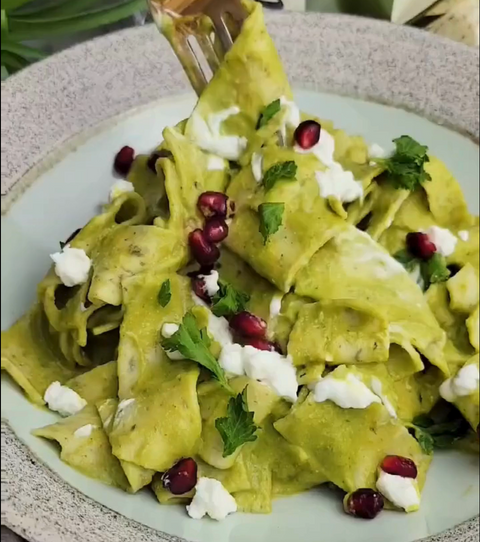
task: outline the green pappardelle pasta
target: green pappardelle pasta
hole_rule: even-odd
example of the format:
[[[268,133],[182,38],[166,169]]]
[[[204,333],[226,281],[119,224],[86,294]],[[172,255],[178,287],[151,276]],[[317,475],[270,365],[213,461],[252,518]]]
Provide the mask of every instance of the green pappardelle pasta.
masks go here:
[[[325,121],[300,113],[257,2],[242,0],[248,16],[239,35],[187,120],[165,130],[155,155],[136,157],[126,181],[114,184],[110,202],[53,257],[54,264],[40,285],[35,306],[2,335],[2,366],[37,407],[45,405],[62,416],[57,423],[35,431],[35,435],[59,442],[62,460],[86,475],[134,494],[150,484],[161,505],[184,503],[191,517],[222,519],[232,512],[270,513],[273,499],[331,483],[345,493],[346,511],[363,518],[357,497],[372,489],[387,508],[416,512],[435,448],[456,445],[470,439],[479,424],[479,220],[469,213],[461,188],[442,162],[410,136],[400,136],[390,157]],[[165,20],[165,33],[175,32],[174,22]]]

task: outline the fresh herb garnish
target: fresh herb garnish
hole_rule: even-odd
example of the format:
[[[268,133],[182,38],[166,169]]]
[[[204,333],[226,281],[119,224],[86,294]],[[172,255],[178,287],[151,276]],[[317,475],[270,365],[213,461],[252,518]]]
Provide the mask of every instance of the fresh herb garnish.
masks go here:
[[[245,388],[242,393],[230,399],[227,408],[227,416],[223,418],[218,418],[215,422],[215,426],[222,438],[224,445],[223,457],[227,457],[234,453],[238,447],[248,442],[254,442],[258,437],[254,434],[258,429],[253,420],[255,414],[249,411],[246,396],[247,388]]]
[[[295,178],[298,169],[296,163],[293,161],[287,161],[285,162],[280,162],[274,165],[268,169],[263,178],[263,184],[266,191],[271,190],[278,181],[283,180],[291,180]]]
[[[268,124],[273,117],[281,110],[281,102],[279,98],[268,105],[264,110],[260,116],[259,120],[257,124],[257,130]]]
[[[171,299],[172,295],[171,290],[171,284],[169,279],[165,280],[167,281],[164,281],[161,287],[157,297],[159,303],[162,307],[166,307],[169,303]]]
[[[410,252],[406,249],[398,252],[393,256],[397,261],[403,265],[408,272],[412,272],[420,262],[416,257],[412,256]]]
[[[250,299],[249,295],[239,290],[237,290],[230,284],[221,280],[219,283],[219,291],[214,296],[212,300],[213,305],[212,305],[211,309],[214,315],[219,317],[224,316],[231,316],[242,312]]]
[[[428,260],[422,260],[413,256],[407,249],[398,252],[393,256],[398,262],[402,264],[409,273],[413,272],[418,267],[419,267],[424,286],[425,292],[433,284],[447,281],[451,275],[451,271],[447,268],[447,263],[443,255],[436,253]]]
[[[194,361],[211,372],[221,385],[229,391],[231,391],[224,372],[218,362],[212,354],[209,349],[211,342],[206,329],[198,329],[195,316],[189,311],[184,317],[178,330],[172,337],[163,339],[162,345],[165,350],[171,352],[180,352],[184,358]]]
[[[264,240],[264,244],[267,244],[269,237],[278,231],[282,224],[285,205],[282,203],[264,203],[259,206],[258,210],[260,218],[260,225],[259,230]]]
[[[428,151],[428,147],[420,144],[409,136],[402,136],[393,141],[396,145],[396,149],[394,153],[390,158],[384,159],[375,159],[375,162],[383,164],[389,174],[389,178],[393,184],[397,189],[405,189],[413,191],[418,188],[426,182],[431,180],[430,174],[425,171],[425,164],[429,162]]]
[[[430,455],[434,452],[435,444],[433,437],[427,432],[418,426],[412,425],[409,429],[412,434],[419,444],[422,450],[425,454]]]
[[[434,448],[448,448],[466,436],[470,429],[470,425],[457,410],[448,405],[441,417],[435,419],[426,415],[419,416],[412,421],[415,428],[415,437],[418,431],[421,431],[422,436],[427,435],[432,439]]]
[[[446,261],[443,255],[436,253],[428,260],[421,263],[421,269],[422,275],[426,283],[432,284],[444,282],[448,280],[451,274],[450,270],[448,269]]]

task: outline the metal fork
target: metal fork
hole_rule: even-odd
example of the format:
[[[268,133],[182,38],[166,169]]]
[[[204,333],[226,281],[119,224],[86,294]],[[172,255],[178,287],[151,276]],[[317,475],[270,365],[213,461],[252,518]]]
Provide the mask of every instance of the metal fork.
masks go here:
[[[217,71],[226,53],[231,47],[240,33],[242,26],[247,14],[239,0],[149,0],[150,9],[156,25],[169,41],[176,55],[180,61],[196,93],[200,95],[208,83],[208,71],[192,46],[195,39],[212,73]]]

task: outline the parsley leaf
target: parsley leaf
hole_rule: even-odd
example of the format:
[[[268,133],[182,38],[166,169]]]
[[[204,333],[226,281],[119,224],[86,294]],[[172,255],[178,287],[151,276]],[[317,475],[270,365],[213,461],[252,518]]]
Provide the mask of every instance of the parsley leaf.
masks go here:
[[[266,107],[260,116],[259,120],[257,124],[257,130],[268,124],[268,123],[281,109],[281,102],[279,98]]]
[[[161,287],[157,297],[159,303],[162,307],[166,307],[169,303],[171,299],[172,295],[171,290],[171,284],[169,279],[165,280],[167,281],[164,281]]]
[[[393,256],[398,262],[402,264],[409,273],[413,272],[418,265],[420,268],[421,276],[423,280],[423,284],[425,292],[433,284],[447,281],[451,275],[451,271],[448,269],[446,260],[441,254],[436,253],[428,260],[422,260],[415,257],[406,249],[398,252]]]
[[[230,284],[226,282],[220,281],[219,284],[220,289],[215,295],[212,300],[213,305],[211,309],[214,315],[219,317],[222,316],[231,316],[242,312],[250,299],[249,295],[241,291],[237,290]]]
[[[435,443],[433,438],[428,432],[417,426],[413,425],[408,428],[410,432],[418,442],[422,450],[425,454],[429,455],[433,454],[434,449],[435,447]]]
[[[264,239],[264,244],[266,245],[270,236],[277,232],[282,224],[285,205],[282,203],[264,203],[259,206],[258,210],[260,217],[260,225],[259,230]]]
[[[298,167],[294,161],[288,161],[284,162],[280,162],[274,165],[268,169],[263,178],[263,184],[266,191],[271,190],[278,181],[283,180],[291,180],[295,179]]]
[[[227,457],[234,453],[237,448],[245,443],[254,441],[258,438],[255,434],[257,427],[253,421],[254,413],[248,410],[246,395],[247,388],[245,388],[242,393],[230,399],[227,409],[227,417],[219,418],[215,421],[215,426],[222,438],[224,445],[223,457]]]
[[[199,330],[195,316],[189,311],[184,317],[178,330],[172,337],[163,339],[162,346],[166,351],[172,352],[179,351],[186,359],[194,361],[211,372],[221,385],[229,391],[231,391],[224,372],[218,362],[212,354],[209,349],[211,341],[207,333],[206,329]]]
[[[450,270],[448,269],[446,261],[444,257],[440,253],[435,253],[429,260],[422,262],[421,266],[422,274],[425,283],[429,285],[444,282],[448,280],[451,274]]]
[[[398,252],[393,256],[397,261],[403,265],[408,272],[412,272],[419,263],[418,259],[411,255],[409,251],[405,249]]]
[[[384,164],[389,174],[389,178],[397,189],[415,190],[426,182],[431,180],[431,176],[425,170],[425,164],[430,160],[428,156],[428,147],[422,145],[409,136],[402,136],[393,141],[396,145],[396,149],[392,157],[385,159],[377,159],[376,162]]]
[[[434,447],[443,449],[450,447],[456,442],[460,440],[466,436],[470,430],[470,426],[460,413],[448,405],[446,412],[442,413],[441,417],[433,418],[429,416],[423,415],[416,418],[412,422],[414,426],[430,436],[432,438]]]

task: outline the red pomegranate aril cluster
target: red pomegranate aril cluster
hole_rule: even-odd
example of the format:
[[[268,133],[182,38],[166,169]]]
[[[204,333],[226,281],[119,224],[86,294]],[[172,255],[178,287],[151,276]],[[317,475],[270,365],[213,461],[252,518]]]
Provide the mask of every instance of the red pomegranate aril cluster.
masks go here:
[[[437,249],[436,245],[431,241],[429,237],[426,233],[418,232],[408,233],[406,240],[408,249],[411,254],[416,257],[423,260],[429,260],[436,253]]]
[[[192,276],[191,281],[193,291],[195,295],[206,303],[209,304],[211,301],[210,297],[207,292],[206,287],[205,280],[198,275]]]
[[[183,495],[193,490],[197,482],[197,465],[194,459],[190,458],[184,458],[174,465],[173,467],[163,474],[162,481],[164,488],[168,490],[175,495]]]
[[[209,242],[205,237],[204,233],[201,229],[197,229],[189,234],[189,245],[192,253],[195,259],[200,265],[204,265],[206,266],[214,264],[220,258],[220,249],[214,244]]]
[[[205,238],[212,243],[219,243],[223,241],[227,238],[229,231],[228,226],[224,219],[216,218],[212,218],[206,222],[203,230]]]
[[[297,128],[294,134],[294,138],[297,145],[303,149],[308,150],[312,148],[317,145],[320,140],[321,132],[321,125],[317,122],[312,120],[308,120],[301,123]]]
[[[200,211],[205,218],[219,218],[226,219],[229,209],[229,201],[227,196],[224,193],[211,191],[202,193],[199,198],[197,204]]]
[[[260,338],[252,338],[248,337],[243,339],[244,346],[245,345],[251,346],[257,350],[268,351],[272,352],[277,350],[280,354],[279,348],[276,344],[266,339]]]
[[[388,474],[402,477],[415,479],[418,475],[418,470],[416,465],[413,460],[400,456],[386,456],[381,465],[381,469]]]
[[[135,159],[135,151],[132,147],[124,146],[120,150],[116,155],[114,161],[114,168],[117,174],[126,177],[130,170]]]
[[[247,338],[264,339],[267,331],[267,325],[265,321],[259,317],[247,311],[244,311],[232,317],[230,321],[230,327],[238,334]]]
[[[198,208],[206,220],[203,230],[199,229],[192,232],[189,237],[189,243],[193,256],[200,265],[205,266],[213,265],[220,257],[220,249],[216,246],[227,238],[229,231],[228,225],[225,221],[230,211],[233,212],[234,206],[225,194],[211,191],[202,193],[199,197],[197,203]]]
[[[344,507],[347,514],[364,519],[373,519],[383,510],[385,503],[383,495],[375,490],[366,488],[364,489],[360,489],[348,495],[345,500]]]

